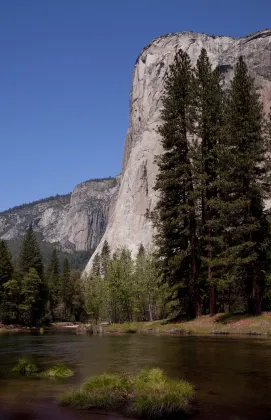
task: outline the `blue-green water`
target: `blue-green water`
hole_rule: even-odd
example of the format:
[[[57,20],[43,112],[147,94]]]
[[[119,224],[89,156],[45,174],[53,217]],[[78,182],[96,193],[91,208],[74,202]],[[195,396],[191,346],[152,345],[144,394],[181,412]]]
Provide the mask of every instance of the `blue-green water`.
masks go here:
[[[185,378],[195,386],[199,412],[194,419],[215,419],[230,420],[271,419],[271,340],[221,337],[181,337],[132,335],[114,336],[83,336],[70,332],[53,334],[12,334],[0,336],[0,420],[50,419],[55,420],[95,419],[106,418],[102,415],[85,413],[82,414],[58,407],[55,399],[61,393],[72,387],[76,387],[86,377],[108,371],[136,372],[145,367],[159,366],[170,376],[176,378]],[[64,382],[40,380],[18,379],[12,376],[10,371],[20,357],[27,357],[44,369],[56,363],[63,363],[74,369],[75,376]]]

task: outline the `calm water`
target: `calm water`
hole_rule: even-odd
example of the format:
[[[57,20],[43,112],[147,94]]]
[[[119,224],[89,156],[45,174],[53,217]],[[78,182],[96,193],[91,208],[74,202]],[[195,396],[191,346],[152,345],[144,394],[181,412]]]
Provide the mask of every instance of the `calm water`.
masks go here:
[[[58,407],[55,397],[64,391],[79,384],[86,377],[108,371],[136,372],[142,368],[156,366],[163,368],[168,375],[175,378],[184,378],[195,385],[200,415],[196,415],[195,419],[245,420],[256,419],[271,420],[271,340],[219,337],[180,337],[128,335],[122,336],[81,336],[70,332],[61,334],[28,335],[24,334],[0,335],[0,420],[23,420],[50,419],[55,420],[96,419],[108,419],[102,414],[79,413]],[[19,380],[11,377],[10,370],[20,357],[27,357],[44,369],[55,363],[65,363],[75,371],[75,376],[64,383],[34,380]]]

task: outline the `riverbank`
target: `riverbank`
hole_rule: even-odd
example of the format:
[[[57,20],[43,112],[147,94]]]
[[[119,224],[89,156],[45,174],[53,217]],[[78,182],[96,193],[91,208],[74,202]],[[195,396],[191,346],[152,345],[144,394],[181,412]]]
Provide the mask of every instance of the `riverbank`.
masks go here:
[[[33,332],[39,332],[41,328],[37,327],[32,327],[19,325],[15,324],[9,325],[1,324],[0,322],[0,333],[4,333],[13,332],[15,333],[20,332],[24,332],[28,333]]]
[[[214,316],[205,315],[191,321],[169,322],[165,320],[161,321],[147,322],[137,322],[118,324],[112,324],[103,328],[103,334],[121,334],[128,333],[151,334],[180,335],[203,335],[207,334],[220,335],[234,335],[263,336],[271,336],[271,312],[266,312],[259,316],[255,317],[245,314],[218,314]]]
[[[151,322],[128,322],[120,324],[108,324],[96,325],[65,322],[55,323],[45,328],[45,331],[57,331],[72,330],[79,334],[103,334],[107,335],[130,334],[165,335],[234,335],[257,336],[271,336],[271,312],[266,312],[259,316],[251,316],[247,314],[218,314],[214,316],[207,315],[191,320],[185,320],[173,322],[166,320],[162,320]],[[0,333],[19,332],[40,332],[40,328],[32,327],[28,327],[17,325],[6,325],[0,324]]]

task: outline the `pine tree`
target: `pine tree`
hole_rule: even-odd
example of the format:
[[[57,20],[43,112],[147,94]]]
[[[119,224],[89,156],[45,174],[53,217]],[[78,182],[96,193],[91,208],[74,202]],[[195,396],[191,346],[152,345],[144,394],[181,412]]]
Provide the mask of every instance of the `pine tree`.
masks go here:
[[[30,268],[29,272],[25,274],[22,280],[21,291],[21,304],[19,305],[20,311],[20,315],[23,322],[28,325],[35,325],[40,318],[42,311],[42,301],[40,295],[40,289],[42,281],[37,272],[34,268]]]
[[[11,255],[9,250],[4,240],[0,240],[0,302],[1,300],[1,296],[2,288],[3,284],[10,280],[11,280],[13,272],[13,267]]]
[[[65,317],[67,320],[68,316],[69,311],[70,313],[71,307],[72,295],[71,280],[71,276],[70,265],[68,260],[66,256],[63,261],[62,275],[61,278],[61,297],[63,301],[65,308],[64,313],[65,311]]]
[[[196,147],[194,151],[194,181],[198,186],[200,201],[201,224],[202,252],[201,258],[207,267],[207,283],[209,290],[209,296],[210,314],[214,314],[216,310],[215,299],[215,282],[212,264],[216,254],[217,244],[220,238],[216,229],[216,221],[217,215],[213,203],[217,197],[218,167],[218,148],[221,142],[223,129],[223,94],[221,86],[222,77],[218,69],[213,70],[209,59],[206,50],[202,49],[201,53],[197,62],[195,76],[195,91],[197,115],[197,127],[196,131],[197,137]]]
[[[2,302],[0,306],[0,319],[6,323],[15,323],[19,321],[19,305],[21,301],[21,274],[15,271],[14,270],[12,278],[3,284],[3,297]]]
[[[105,240],[102,247],[101,256],[100,261],[101,259],[101,276],[104,277],[107,275],[107,272],[110,259],[110,248],[108,243],[107,240]]]
[[[51,254],[49,263],[46,275],[47,284],[49,299],[50,307],[52,315],[53,317],[54,315],[54,311],[57,304],[59,303],[60,297],[62,290],[60,282],[60,278],[59,259],[58,260],[57,250],[54,248]]]
[[[267,222],[265,217],[263,200],[266,191],[267,169],[265,162],[266,144],[263,132],[264,120],[262,107],[252,79],[248,73],[247,66],[241,56],[236,67],[234,76],[228,96],[226,110],[226,130],[225,143],[220,157],[221,169],[221,193],[220,198],[217,202],[220,215],[220,224],[224,226],[223,240],[224,248],[217,259],[217,263],[224,267],[224,271],[228,277],[241,284],[248,303],[248,311],[254,315],[261,313],[261,298],[264,280],[263,275],[266,258],[266,249],[269,239],[267,235]]]
[[[31,225],[27,230],[24,237],[21,247],[19,258],[19,269],[22,273],[26,273],[32,268],[36,270],[40,278],[43,279],[43,267],[41,255],[39,247],[36,240],[35,234]]]
[[[194,77],[189,56],[181,50],[176,55],[173,63],[170,67],[165,80],[165,92],[162,99],[163,107],[161,117],[163,122],[159,129],[164,153],[157,160],[159,172],[156,181],[155,190],[159,191],[159,200],[153,215],[153,220],[158,232],[156,236],[156,243],[164,281],[169,284],[172,289],[172,298],[184,303],[187,309],[187,313],[192,316],[198,316],[200,312],[200,306],[198,286],[198,244],[196,232],[196,214],[192,170],[189,154],[189,136],[194,133],[195,103],[193,92]]]
[[[98,252],[94,257],[93,262],[93,264],[91,274],[94,276],[100,276],[101,272],[101,258]]]

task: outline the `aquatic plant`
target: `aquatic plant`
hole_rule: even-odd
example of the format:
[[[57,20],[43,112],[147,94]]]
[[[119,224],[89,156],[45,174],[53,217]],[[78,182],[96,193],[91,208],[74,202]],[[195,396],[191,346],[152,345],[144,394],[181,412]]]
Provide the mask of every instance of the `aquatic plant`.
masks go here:
[[[56,365],[41,373],[40,376],[42,378],[57,379],[61,379],[69,377],[73,375],[73,371],[65,366],[66,365]]]
[[[86,380],[82,385],[78,391],[64,394],[61,399],[62,404],[86,409],[87,408],[112,408],[125,403],[131,391],[131,384],[129,379],[120,374],[108,374],[106,373],[101,375],[92,377]]]
[[[20,359],[16,365],[12,370],[12,372],[23,376],[32,377],[38,379],[48,378],[49,379],[61,379],[69,377],[73,375],[73,371],[64,365],[56,365],[50,368],[43,372],[39,371],[37,366],[26,359]]]
[[[130,411],[134,414],[140,417],[150,417],[155,418],[167,416],[174,413],[182,412],[186,412],[189,410],[191,401],[193,397],[194,393],[192,385],[183,380],[172,380],[166,377],[162,370],[158,368],[146,370],[137,375],[134,381],[134,397],[131,403]]]
[[[155,418],[164,417],[173,413],[185,413],[189,411],[191,402],[194,395],[193,387],[185,381],[179,380],[170,380],[159,367],[154,369],[144,370],[134,377],[129,377],[119,374],[104,374],[90,378],[76,391],[69,392],[63,395],[60,400],[62,405],[71,406],[81,409],[100,408],[119,410],[138,417],[151,417]]]
[[[38,370],[37,366],[28,360],[26,359],[20,359],[17,364],[12,370],[13,373],[19,374],[23,376],[33,376],[37,374]]]

